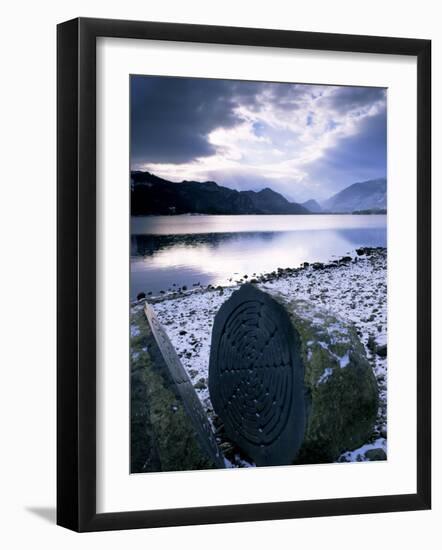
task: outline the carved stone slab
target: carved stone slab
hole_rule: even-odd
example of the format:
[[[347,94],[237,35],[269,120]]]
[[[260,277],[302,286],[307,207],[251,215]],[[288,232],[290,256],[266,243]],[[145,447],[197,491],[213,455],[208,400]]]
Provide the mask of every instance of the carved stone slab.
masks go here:
[[[223,304],[215,318],[212,336],[209,372],[209,390],[214,409],[223,422],[228,436],[259,466],[291,464],[303,440],[306,420],[305,405],[304,370],[301,356],[299,335],[292,325],[285,309],[270,296],[249,283],[232,294],[231,298]]]
[[[145,306],[145,314],[150,326],[154,340],[158,348],[157,350],[150,350],[152,356],[155,356],[155,351],[161,355],[156,358],[157,362],[163,362],[166,367],[179,395],[181,398],[185,409],[194,426],[195,432],[201,447],[218,468],[225,468],[224,461],[217,444],[210,424],[206,414],[187,374],[171,342],[164,329],[158,320],[152,307],[146,303]]]

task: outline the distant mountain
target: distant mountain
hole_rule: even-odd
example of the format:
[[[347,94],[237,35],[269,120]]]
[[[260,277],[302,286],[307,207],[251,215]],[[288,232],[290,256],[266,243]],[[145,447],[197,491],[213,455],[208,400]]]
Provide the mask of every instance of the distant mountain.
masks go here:
[[[345,212],[364,211],[368,210],[372,211],[383,210],[387,209],[386,186],[386,178],[366,181],[353,184],[321,203],[323,210],[334,213]]]
[[[219,185],[212,181],[202,182],[191,181],[173,182],[160,178],[148,172],[134,171],[131,174],[131,214],[135,215],[196,213],[201,214],[310,214],[309,210],[297,203],[291,203],[278,193],[266,188],[258,192],[252,191],[237,191]]]
[[[311,199],[303,203],[301,203],[301,207],[302,206],[308,210],[313,213],[320,213],[323,211],[322,208],[318,202],[313,199]]]

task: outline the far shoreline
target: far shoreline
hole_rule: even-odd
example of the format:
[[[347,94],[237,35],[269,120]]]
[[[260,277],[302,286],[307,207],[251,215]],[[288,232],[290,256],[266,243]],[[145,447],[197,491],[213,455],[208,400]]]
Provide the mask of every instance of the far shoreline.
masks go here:
[[[383,216],[387,215],[387,210],[380,212],[367,212],[363,211],[353,212],[313,212],[300,214],[288,213],[274,213],[270,214],[262,213],[245,213],[241,214],[235,213],[228,214],[214,213],[187,213],[173,214],[169,213],[159,214],[130,214],[130,218],[159,217],[169,217],[173,218],[180,217],[221,216],[230,216],[234,217],[243,216],[294,216],[298,217],[309,216],[354,216]]]

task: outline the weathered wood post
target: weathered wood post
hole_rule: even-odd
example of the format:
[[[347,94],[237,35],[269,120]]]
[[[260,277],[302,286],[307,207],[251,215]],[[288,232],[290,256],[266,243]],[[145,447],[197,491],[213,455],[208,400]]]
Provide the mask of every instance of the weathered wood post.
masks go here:
[[[378,395],[377,384],[363,347],[352,325],[313,304],[282,295],[267,289],[261,290],[251,284],[245,284],[222,305],[216,316],[213,329],[209,370],[209,390],[214,409],[223,422],[228,436],[258,465],[275,465],[334,461],[343,451],[357,448],[366,442],[372,432],[378,409]]]

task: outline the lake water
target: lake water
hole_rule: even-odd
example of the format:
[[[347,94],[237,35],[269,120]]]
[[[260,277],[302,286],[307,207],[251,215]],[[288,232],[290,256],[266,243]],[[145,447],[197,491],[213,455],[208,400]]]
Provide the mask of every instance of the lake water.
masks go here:
[[[134,299],[139,292],[151,292],[155,295],[162,291],[173,290],[184,285],[190,288],[197,285],[228,285],[246,274],[251,278],[255,274],[269,273],[280,267],[298,267],[302,262],[329,261],[350,253],[360,246],[386,246],[386,215],[280,215],[196,216],[184,215],[180,216],[157,216],[133,217],[131,221],[131,298]]]

